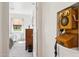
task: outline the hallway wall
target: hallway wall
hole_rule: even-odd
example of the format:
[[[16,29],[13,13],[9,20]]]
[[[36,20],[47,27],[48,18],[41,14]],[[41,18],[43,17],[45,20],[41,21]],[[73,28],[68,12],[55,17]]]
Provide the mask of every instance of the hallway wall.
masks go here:
[[[43,40],[42,35],[42,3],[38,2],[36,8],[37,6],[36,16],[36,20],[37,24],[36,22],[37,30],[37,49],[38,51],[37,52],[37,56],[39,56],[37,57],[42,56],[42,40],[43,42],[42,38]]]
[[[9,42],[8,38],[9,40],[9,35],[6,34],[9,34],[9,29],[8,31],[9,28],[8,23],[9,25],[8,21],[9,23],[8,19],[9,21],[9,3],[7,2],[0,2],[0,56],[5,56],[3,57],[8,56],[9,50]]]
[[[42,40],[42,45],[43,51],[42,49],[43,55],[44,56],[49,57],[54,56],[54,47],[55,43],[56,31],[57,15],[57,12],[75,3],[76,2],[70,2],[72,3],[66,2],[61,3],[63,2],[56,3],[58,2],[51,3],[53,2],[48,2],[46,3],[42,3],[42,31],[43,29],[42,36],[43,39]],[[60,46],[58,46],[59,53],[58,51],[59,55],[57,56],[63,56],[61,57],[69,56],[67,57],[74,56],[79,56],[79,50],[70,49]],[[41,43],[40,42],[40,44],[41,44]]]

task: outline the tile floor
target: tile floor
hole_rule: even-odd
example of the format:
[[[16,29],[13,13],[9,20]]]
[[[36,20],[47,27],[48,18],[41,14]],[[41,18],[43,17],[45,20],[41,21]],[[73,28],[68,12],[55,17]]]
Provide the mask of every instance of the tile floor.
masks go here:
[[[32,57],[33,55],[33,53],[32,52],[28,52],[28,50],[25,50],[25,48],[24,43],[25,45],[24,41],[20,41],[16,42],[12,48],[9,53],[9,57]]]

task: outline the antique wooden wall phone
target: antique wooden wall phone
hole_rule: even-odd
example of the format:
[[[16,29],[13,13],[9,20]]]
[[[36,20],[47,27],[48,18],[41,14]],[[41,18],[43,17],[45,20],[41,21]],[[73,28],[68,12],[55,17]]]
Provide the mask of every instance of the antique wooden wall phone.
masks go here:
[[[78,40],[79,34],[79,3],[76,4],[62,10],[57,13],[57,34],[56,39],[57,43],[65,47],[70,48],[74,48],[78,47],[79,38]]]

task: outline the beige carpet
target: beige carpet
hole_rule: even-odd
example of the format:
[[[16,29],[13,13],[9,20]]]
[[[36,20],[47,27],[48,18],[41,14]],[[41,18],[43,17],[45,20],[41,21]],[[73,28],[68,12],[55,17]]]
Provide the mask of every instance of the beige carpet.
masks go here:
[[[28,50],[25,50],[25,46],[23,45],[25,45],[24,41],[20,41],[16,42],[10,51],[9,56],[10,57],[32,57],[33,55],[33,53],[32,52],[28,52]]]

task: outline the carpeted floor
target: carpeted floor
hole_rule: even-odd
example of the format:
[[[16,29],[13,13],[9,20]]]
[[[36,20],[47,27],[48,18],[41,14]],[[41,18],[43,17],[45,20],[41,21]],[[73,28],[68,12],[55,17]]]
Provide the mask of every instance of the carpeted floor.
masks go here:
[[[9,53],[9,57],[33,57],[33,52],[28,52],[28,50],[25,50],[25,46],[23,45],[25,45],[24,41],[19,41],[15,43]]]

